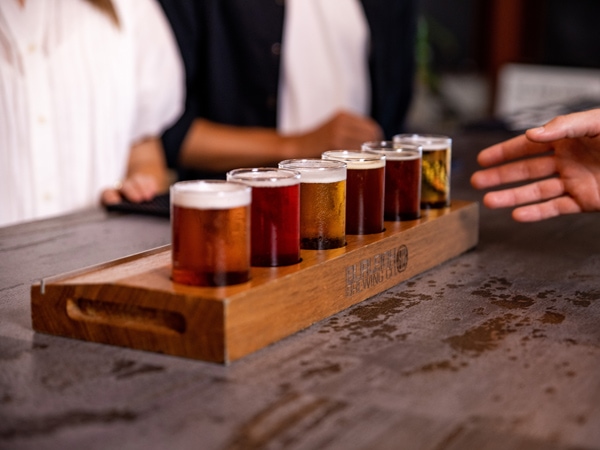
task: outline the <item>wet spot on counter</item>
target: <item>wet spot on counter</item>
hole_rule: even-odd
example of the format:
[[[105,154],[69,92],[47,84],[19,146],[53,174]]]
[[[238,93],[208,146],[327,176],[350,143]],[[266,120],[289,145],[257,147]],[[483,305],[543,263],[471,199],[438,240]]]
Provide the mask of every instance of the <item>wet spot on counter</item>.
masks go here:
[[[476,357],[485,351],[496,349],[501,341],[510,333],[516,330],[510,326],[511,321],[518,317],[512,314],[506,314],[496,318],[490,319],[478,326],[471,329],[460,335],[451,336],[443,341],[447,343],[454,349],[460,351],[475,354]]]
[[[565,319],[564,315],[559,313],[547,310],[539,321],[545,324],[558,324],[562,323]]]
[[[134,361],[130,360],[118,360],[113,364],[113,368],[111,372],[119,379],[129,378],[135,376],[148,373],[155,372],[160,372],[165,370],[163,366],[159,366],[147,364],[139,364]]]
[[[600,299],[600,291],[596,290],[587,292],[583,291],[576,291],[574,299],[567,300],[574,305],[584,307],[588,307],[595,301]]]
[[[505,291],[512,285],[509,281],[504,278],[493,277],[489,280],[478,288],[471,292],[472,295],[479,296],[485,298],[492,298],[490,299],[502,298],[503,296],[507,296],[507,294],[502,294],[501,292]]]
[[[575,417],[575,423],[579,425],[585,425],[587,422],[587,417],[583,415],[579,415]]]
[[[301,373],[301,378],[306,379],[311,378],[315,376],[323,376],[340,373],[342,369],[340,363],[332,363],[321,366],[305,370]]]
[[[411,375],[417,373],[430,373],[434,372],[445,371],[456,372],[468,366],[468,362],[463,362],[456,364],[451,361],[447,360],[443,360],[426,364],[414,370],[408,371],[403,372],[404,375]]]
[[[405,310],[415,306],[419,304],[423,301],[432,300],[433,296],[425,294],[405,291],[368,303],[357,305],[346,313],[346,317],[341,320],[330,320],[320,332],[327,333],[327,327],[336,332],[343,331],[350,331],[349,335],[339,339],[347,341],[356,338],[364,339],[373,337],[386,339],[392,341],[405,340],[408,333],[397,333],[398,329],[396,325],[387,322],[388,320]]]
[[[479,315],[486,315],[485,308],[483,307],[480,307],[473,309],[472,313]]]
[[[548,291],[543,291],[538,293],[537,296],[540,299],[546,299],[551,296],[554,296],[556,292],[555,290],[546,290]]]
[[[534,300],[526,296],[520,295],[516,295],[511,297],[503,298],[492,301],[491,303],[506,309],[526,309],[532,306],[535,302]]]
[[[72,432],[74,427],[95,424],[106,424],[118,422],[131,422],[137,419],[137,414],[128,410],[109,410],[104,412],[100,411],[71,411],[60,414],[35,417],[28,416],[27,418],[12,420],[5,420],[0,423],[0,439],[13,439],[36,436],[42,436],[51,434],[63,429],[68,429]]]
[[[299,434],[308,427],[315,426],[328,420],[335,421],[337,416],[349,406],[344,402],[306,395],[293,392],[289,392],[277,400],[256,413],[234,431],[230,441],[223,447],[229,449],[258,449],[267,448],[274,442],[287,442],[288,446],[292,446],[294,434]]]

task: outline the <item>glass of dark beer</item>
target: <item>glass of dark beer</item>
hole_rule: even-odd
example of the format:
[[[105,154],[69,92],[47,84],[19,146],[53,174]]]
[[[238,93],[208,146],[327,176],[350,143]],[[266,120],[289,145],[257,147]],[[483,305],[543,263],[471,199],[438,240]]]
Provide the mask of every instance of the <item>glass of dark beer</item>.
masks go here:
[[[421,167],[422,149],[419,145],[403,144],[395,144],[391,141],[374,141],[362,143],[362,150],[385,155],[386,159],[385,186],[384,217],[386,221],[393,221],[412,220],[420,218],[421,188]]]
[[[298,263],[300,259],[300,173],[295,171],[277,168],[241,168],[227,172],[227,179],[245,184],[252,187],[251,222],[251,265],[256,266],[284,266]]]
[[[450,206],[451,202],[450,190],[451,168],[451,154],[452,142],[451,138],[443,135],[429,134],[400,134],[393,137],[393,140],[396,145],[401,144],[407,144],[420,145],[422,148],[422,174],[421,209],[436,209]]]
[[[198,286],[222,286],[247,282],[250,277],[250,220],[251,188],[243,184],[218,180],[181,181],[172,185],[170,190],[172,237],[172,280],[177,283]]]
[[[386,164],[385,155],[355,150],[333,150],[322,153],[322,158],[328,160],[335,160],[345,162],[347,166],[346,219],[346,233],[353,235],[372,234],[382,232],[384,227],[384,183]]]
[[[318,250],[338,248],[346,245],[345,222],[346,212],[346,164],[340,161],[334,161],[319,159],[294,159],[279,162],[279,167],[300,172],[300,222],[301,248]]]

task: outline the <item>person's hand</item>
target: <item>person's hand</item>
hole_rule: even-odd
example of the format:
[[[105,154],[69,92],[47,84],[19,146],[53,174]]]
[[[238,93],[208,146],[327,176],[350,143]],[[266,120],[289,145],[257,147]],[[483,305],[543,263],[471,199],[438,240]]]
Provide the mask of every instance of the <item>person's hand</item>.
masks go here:
[[[478,156],[479,165],[488,169],[475,172],[471,179],[472,186],[479,189],[491,188],[507,184],[532,180],[532,182],[518,187],[510,187],[484,195],[484,203],[488,208],[517,207],[511,214],[516,221],[525,222],[537,221],[565,214],[595,211],[600,211],[600,109],[556,117],[543,127],[528,130],[525,134],[482,150]]]
[[[159,139],[155,137],[150,137],[141,140],[133,145],[130,150],[126,178],[117,186],[106,189],[101,193],[101,201],[103,205],[118,203],[124,199],[137,203],[151,200],[159,193],[164,191],[168,187],[167,174],[162,145]]]
[[[374,141],[383,139],[383,134],[379,125],[371,118],[344,111],[335,114],[328,120],[314,130],[306,134],[300,138],[301,153],[307,153],[302,156],[320,156],[321,152],[328,150],[357,149],[361,148],[362,143],[369,141]],[[310,155],[311,151],[316,154]]]
[[[101,195],[101,200],[104,205],[119,203],[124,199],[137,203],[153,199],[159,192],[159,184],[154,176],[142,173],[138,173],[132,175],[117,186],[110,188],[104,190]]]

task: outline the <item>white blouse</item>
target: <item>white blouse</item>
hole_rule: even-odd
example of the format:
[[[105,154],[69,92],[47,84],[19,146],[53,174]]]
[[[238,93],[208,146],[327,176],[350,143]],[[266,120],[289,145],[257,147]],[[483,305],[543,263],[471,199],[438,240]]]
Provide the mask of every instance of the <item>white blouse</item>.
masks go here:
[[[371,102],[370,93],[370,79],[368,66],[370,31],[360,0],[286,0],[286,9],[282,42],[282,53],[278,114],[278,130],[285,134],[306,132],[321,124],[341,108],[362,115],[369,115]]]
[[[15,0],[0,0],[0,226],[66,213],[98,204],[101,190],[115,184],[124,177],[131,145],[140,139],[158,135],[179,116],[182,110],[184,90],[183,67],[171,29],[159,6],[152,0],[112,0],[120,22],[118,28],[108,16],[84,0],[26,0],[24,8]]]

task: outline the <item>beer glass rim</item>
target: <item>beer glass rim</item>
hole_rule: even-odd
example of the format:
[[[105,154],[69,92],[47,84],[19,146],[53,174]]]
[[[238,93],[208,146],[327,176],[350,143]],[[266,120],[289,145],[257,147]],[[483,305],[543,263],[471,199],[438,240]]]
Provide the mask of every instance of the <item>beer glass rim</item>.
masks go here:
[[[347,167],[345,163],[337,160],[325,160],[321,158],[307,158],[303,159],[290,159],[279,162],[278,167],[286,169],[290,169],[302,172],[304,170],[316,170],[321,171],[336,170]]]
[[[345,181],[347,176],[347,163],[336,160],[328,160],[320,158],[307,158],[305,159],[292,159],[279,162],[279,168],[292,169],[301,172],[301,183],[330,183],[334,182]]]
[[[271,167],[256,167],[254,168],[240,168],[229,171],[226,175],[228,180],[238,182],[257,187],[274,186],[278,187],[289,186],[299,184],[301,175],[299,171],[285,168]]]
[[[386,158],[384,154],[371,153],[360,150],[331,150],[322,153],[322,158],[328,160],[336,160],[346,162],[348,170],[360,170],[379,169],[385,167]]]
[[[170,191],[171,203],[178,206],[199,209],[228,209],[241,206],[248,206],[251,202],[251,187],[239,182],[220,180],[187,180],[177,182],[171,185]]]
[[[449,136],[440,134],[428,133],[404,133],[393,136],[393,141],[396,143],[412,143],[417,142],[425,148],[423,149],[433,146],[441,146],[446,147],[451,146],[452,140]]]

